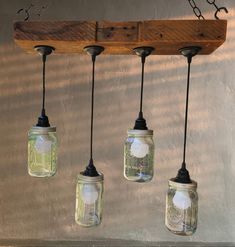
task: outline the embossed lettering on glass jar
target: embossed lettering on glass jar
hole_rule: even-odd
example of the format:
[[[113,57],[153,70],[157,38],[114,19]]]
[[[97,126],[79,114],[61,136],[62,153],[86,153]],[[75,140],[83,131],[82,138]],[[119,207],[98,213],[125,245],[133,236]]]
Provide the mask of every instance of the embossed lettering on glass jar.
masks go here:
[[[99,176],[92,177],[88,176],[84,176],[82,172],[78,175],[78,176],[76,188],[76,201],[75,220],[78,224],[83,226],[86,227],[90,227],[101,224],[102,214],[102,209],[103,187],[103,174],[99,172]]]
[[[172,232],[179,235],[192,235],[196,231],[197,225],[198,203],[198,196],[196,191],[197,187],[197,183],[192,180],[191,183],[179,183],[174,181],[174,179],[169,179],[169,186],[168,193],[166,199],[166,205],[165,224],[168,229]]]
[[[146,182],[151,180],[153,176],[154,170],[153,172],[154,164],[154,153],[153,130],[142,130],[132,129],[127,131],[128,137],[125,143],[124,150],[124,174],[125,178],[131,181],[140,182]]]
[[[35,126],[30,129],[28,136],[28,172],[31,176],[40,177],[48,177],[52,176],[56,173],[57,151],[57,146],[56,127],[41,127]]]

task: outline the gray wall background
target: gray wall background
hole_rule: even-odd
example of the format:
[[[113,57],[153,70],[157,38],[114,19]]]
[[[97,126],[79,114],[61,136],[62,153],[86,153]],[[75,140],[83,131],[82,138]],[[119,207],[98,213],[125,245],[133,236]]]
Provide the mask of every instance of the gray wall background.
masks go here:
[[[192,178],[198,182],[199,204],[199,220],[197,234],[187,238],[175,236],[168,232],[164,225],[165,196],[167,189],[167,180],[175,175],[181,163],[182,157],[184,109],[186,82],[186,60],[180,56],[152,56],[147,59],[146,70],[144,112],[149,125],[155,132],[156,154],[154,179],[150,183],[142,184],[127,182],[123,176],[123,143],[126,137],[126,130],[133,126],[138,110],[139,100],[140,63],[138,58],[133,56],[100,56],[97,60],[97,72],[95,108],[95,164],[105,175],[105,193],[103,222],[98,228],[84,229],[75,224],[74,219],[76,174],[87,165],[89,153],[90,76],[91,66],[89,57],[85,55],[62,55],[52,56],[48,59],[47,72],[47,110],[51,123],[57,125],[60,144],[57,175],[50,179],[36,179],[27,175],[27,131],[35,123],[40,112],[41,100],[41,58],[35,54],[28,55],[14,44],[12,34],[14,20],[22,20],[23,16],[16,16],[17,9],[29,7],[30,1],[0,0],[0,9],[0,158],[0,239],[8,238],[25,239],[63,239],[78,240],[103,238],[151,241],[172,241],[235,242],[235,150],[235,82],[235,55],[234,51],[235,31],[235,1],[217,1],[219,5],[225,5],[229,10],[229,15],[223,17],[228,19],[228,31],[226,43],[210,56],[199,56],[194,59],[192,70],[192,77],[189,112],[189,128],[187,162]],[[169,19],[195,19],[186,0],[157,0],[98,0],[77,0],[57,1],[33,1],[38,6],[48,4],[47,9],[42,13],[41,20],[116,20]],[[213,18],[213,10],[203,1],[198,1],[206,18]],[[32,20],[38,18],[33,14]]]

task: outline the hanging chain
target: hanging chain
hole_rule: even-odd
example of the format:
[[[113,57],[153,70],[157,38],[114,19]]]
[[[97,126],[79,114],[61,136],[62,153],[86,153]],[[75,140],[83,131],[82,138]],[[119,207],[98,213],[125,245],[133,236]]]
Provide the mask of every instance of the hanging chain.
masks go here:
[[[45,4],[41,6],[39,6],[36,4],[32,2],[31,2],[29,6],[28,7],[19,9],[16,13],[18,15],[22,15],[20,14],[24,15],[24,21],[29,21],[31,18],[31,16],[35,15],[40,18],[42,14],[42,12],[46,10],[48,8],[48,4]]]
[[[192,8],[195,15],[199,20],[201,19],[205,19],[201,12],[200,8],[197,6],[194,0],[188,0],[189,3]]]
[[[224,11],[226,13],[228,13],[228,11],[226,7],[218,7],[215,1],[216,0],[206,0],[208,4],[213,5],[216,10],[215,11],[214,15],[215,19],[219,19],[218,14],[219,12]],[[200,9],[196,4],[194,0],[188,0],[189,3],[192,8],[195,15],[198,19],[205,19]]]
[[[218,7],[216,3],[215,4],[215,0],[207,0],[207,3],[214,6],[216,10],[214,14],[215,19],[219,19],[219,17],[217,16],[219,12],[223,10],[225,13],[228,13],[228,11],[226,7]]]
[[[24,21],[28,21],[30,17],[30,11],[33,6],[34,8],[34,4],[31,3],[27,8],[22,8],[17,11],[17,15],[18,14],[24,13]]]

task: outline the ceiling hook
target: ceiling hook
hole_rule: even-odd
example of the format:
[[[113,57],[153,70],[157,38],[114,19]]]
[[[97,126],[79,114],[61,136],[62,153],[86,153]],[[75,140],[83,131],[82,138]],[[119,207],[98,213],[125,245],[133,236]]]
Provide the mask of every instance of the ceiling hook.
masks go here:
[[[228,13],[228,11],[226,7],[221,7],[217,9],[214,15],[215,19],[219,19],[218,15],[217,17],[218,11],[219,13],[222,9],[225,13]]]

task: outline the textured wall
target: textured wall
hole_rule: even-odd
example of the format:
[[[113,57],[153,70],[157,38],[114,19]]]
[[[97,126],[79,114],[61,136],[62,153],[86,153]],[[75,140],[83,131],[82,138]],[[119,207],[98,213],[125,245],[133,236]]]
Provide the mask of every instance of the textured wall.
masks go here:
[[[235,137],[235,55],[234,51],[235,33],[235,1],[218,1],[221,5],[225,4],[229,8],[228,23],[228,38],[225,44],[210,56],[199,56],[195,58],[192,69],[192,77],[189,112],[189,129],[187,162],[192,178],[199,182],[199,221],[197,233],[191,237],[185,238],[172,235],[164,227],[165,197],[168,179],[175,176],[182,159],[186,64],[185,59],[180,56],[153,56],[148,58],[146,65],[146,77],[144,111],[149,127],[155,131],[156,154],[155,169],[155,177],[150,183],[142,184],[128,182],[123,177],[123,143],[126,136],[126,130],[132,126],[137,115],[140,73],[140,65],[138,57],[122,56],[100,56],[97,60],[97,72],[95,108],[95,164],[105,175],[105,193],[104,216],[102,225],[93,229],[83,229],[74,223],[75,193],[76,174],[87,165],[89,153],[90,72],[91,66],[88,55],[70,55],[52,56],[48,59],[47,80],[47,111],[51,122],[57,126],[60,144],[57,176],[50,179],[36,179],[27,175],[27,131],[35,123],[40,111],[41,97],[41,61],[38,55],[27,55],[12,42],[12,21],[24,18],[15,14],[18,9],[27,7],[31,1],[0,0],[0,9],[0,158],[0,238],[47,239],[95,239],[108,238],[150,241],[196,241],[217,242],[222,241],[235,242],[235,145],[234,141]],[[104,20],[179,19],[195,18],[187,1],[141,0],[77,0],[57,1],[35,1],[36,4],[47,3],[48,7],[40,18],[44,20]],[[213,11],[203,1],[199,2],[207,18],[212,17]]]

